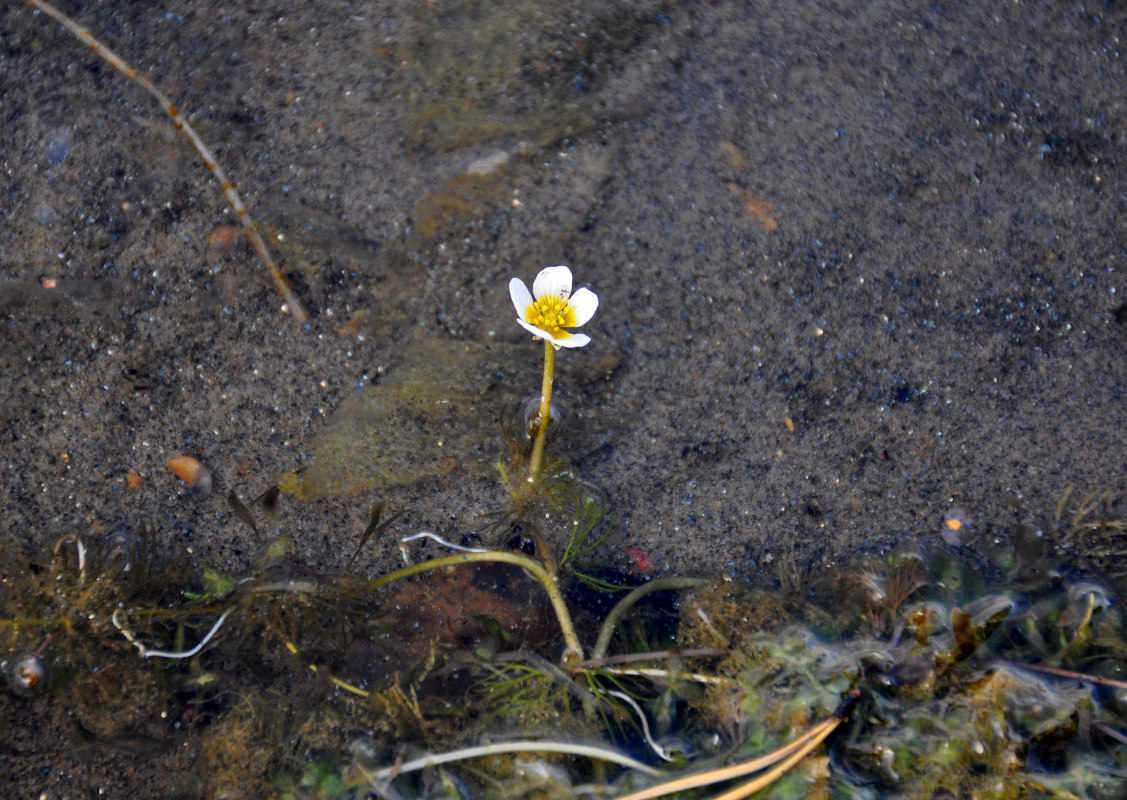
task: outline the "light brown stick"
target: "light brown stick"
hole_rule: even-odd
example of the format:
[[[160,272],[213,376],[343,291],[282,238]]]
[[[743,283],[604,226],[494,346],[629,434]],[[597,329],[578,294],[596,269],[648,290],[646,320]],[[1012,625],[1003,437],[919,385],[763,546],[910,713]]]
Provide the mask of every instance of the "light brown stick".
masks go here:
[[[831,717],[814,726],[789,743],[766,755],[750,761],[689,776],[657,785],[622,797],[616,800],[650,800],[680,791],[701,787],[743,776],[766,768],[798,752],[805,754],[815,747],[841,722],[840,718]]]
[[[57,21],[127,78],[137,83],[162,105],[173,121],[173,125],[187,137],[200,155],[209,171],[214,174],[237,218],[246,230],[246,235],[265,265],[276,287],[285,301],[283,310],[288,312],[301,324],[309,317],[268,250],[255,221],[250,215],[243,203],[234,182],[230,180],[209,149],[175,104],[146,77],[77,23],[45,0],[25,0]]]

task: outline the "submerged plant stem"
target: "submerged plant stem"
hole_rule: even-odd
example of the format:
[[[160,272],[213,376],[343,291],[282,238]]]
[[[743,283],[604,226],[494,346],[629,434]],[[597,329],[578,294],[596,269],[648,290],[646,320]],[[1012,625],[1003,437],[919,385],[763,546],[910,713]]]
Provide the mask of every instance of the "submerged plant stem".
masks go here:
[[[194,648],[184,651],[163,651],[149,648],[139,641],[132,632],[119,618],[122,613],[120,608],[115,610],[111,616],[111,622],[133,646],[137,648],[142,657],[146,659],[156,657],[172,659],[181,659],[192,658],[200,652],[215,635],[231,613],[231,609],[224,611],[220,616],[211,629]]]
[[[378,780],[447,763],[507,753],[539,753],[548,752],[587,757],[616,763],[651,776],[659,774],[657,770],[626,755],[614,750],[596,745],[588,745],[576,743],[526,740],[522,741],[500,742],[479,746],[470,747],[446,753],[428,755],[399,765],[378,770],[373,774]]]
[[[1003,658],[995,658],[994,663],[1021,669],[1033,671],[1049,675],[1123,689],[1127,689],[1127,682],[1110,678],[1036,664],[1029,663]]]
[[[605,656],[616,627],[621,618],[640,600],[651,593],[664,590],[677,590],[694,588],[707,582],[703,579],[691,578],[664,577],[650,581],[637,587],[616,604],[604,621],[592,655],[595,660],[601,659]]]
[[[538,415],[538,427],[533,446],[527,480],[530,483],[538,483],[541,478],[543,459],[548,429],[550,422],[550,413],[554,374],[555,346],[548,340],[544,340],[545,349],[542,393]]]
[[[350,693],[366,698],[370,696],[370,692],[348,683],[334,676],[329,675],[329,680],[332,684]],[[286,641],[285,646],[290,653],[296,657],[299,652],[298,648],[290,641]],[[317,665],[311,663],[307,665],[312,672],[319,674],[320,671]]]
[[[555,611],[568,651],[564,658],[574,658],[577,662],[583,660],[582,649],[565,601],[556,579],[539,563],[523,555],[506,551],[487,551],[487,552],[459,554],[412,565],[372,580],[366,587],[370,592],[399,580],[429,571],[474,562],[496,562],[513,564],[522,568],[533,575],[543,586]]]

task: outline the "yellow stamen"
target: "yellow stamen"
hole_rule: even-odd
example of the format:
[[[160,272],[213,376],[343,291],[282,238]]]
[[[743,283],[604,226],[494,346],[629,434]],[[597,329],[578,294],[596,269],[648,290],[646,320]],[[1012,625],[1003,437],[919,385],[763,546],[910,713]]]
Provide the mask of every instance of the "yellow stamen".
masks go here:
[[[569,334],[562,329],[576,326],[576,313],[568,304],[568,299],[558,295],[549,295],[538,298],[526,309],[525,318],[526,322],[554,336],[564,337]]]

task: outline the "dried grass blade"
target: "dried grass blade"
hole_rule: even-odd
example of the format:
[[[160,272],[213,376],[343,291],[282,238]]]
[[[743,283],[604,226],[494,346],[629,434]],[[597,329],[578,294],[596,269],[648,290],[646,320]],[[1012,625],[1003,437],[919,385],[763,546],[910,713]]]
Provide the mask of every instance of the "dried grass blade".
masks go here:
[[[686,777],[658,785],[616,799],[619,800],[650,800],[680,791],[703,787],[723,781],[745,776],[768,767],[798,751],[804,755],[818,745],[841,722],[841,718],[836,715],[814,726],[788,744],[768,754],[747,762]]]
[[[826,726],[813,738],[808,741],[788,758],[766,773],[744,784],[717,796],[712,800],[743,800],[763,788],[770,785],[780,778],[816,748],[842,722],[841,717],[827,721]]]

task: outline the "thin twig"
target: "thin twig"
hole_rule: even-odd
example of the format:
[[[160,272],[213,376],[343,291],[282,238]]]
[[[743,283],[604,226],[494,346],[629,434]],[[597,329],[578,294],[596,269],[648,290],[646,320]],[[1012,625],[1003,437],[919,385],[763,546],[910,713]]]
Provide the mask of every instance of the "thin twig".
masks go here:
[[[711,675],[697,672],[675,671],[667,669],[652,667],[633,668],[608,666],[600,670],[608,675],[642,677],[652,681],[669,683],[674,680],[678,680],[709,685],[732,685],[736,683],[734,679],[718,675]]]
[[[718,797],[713,800],[739,800],[774,781],[815,748],[841,723],[860,694],[857,690],[853,690],[831,716],[811,728],[791,742],[766,755],[744,763],[696,774],[657,785],[622,797],[616,800],[650,800],[677,792],[701,787],[751,774],[782,761],[777,768],[754,780]]]
[[[772,784],[809,754],[841,723],[842,718],[837,718],[830,720],[826,727],[785,760],[768,772],[752,780],[718,796],[712,800],[743,800],[763,788]]]
[[[216,177],[236,217],[245,229],[247,237],[263,262],[285,302],[283,310],[288,312],[300,323],[305,323],[308,315],[278,267],[259,232],[259,227],[247,210],[236,188],[210,150],[176,105],[147,78],[115,52],[95,38],[91,33],[45,0],[24,0],[57,21],[127,78],[138,84],[161,104],[172,120],[174,127],[186,136],[200,155],[207,169]]]
[[[1127,688],[1127,682],[1104,677],[1040,665],[1026,663],[1009,659],[997,658],[994,662],[1020,669],[1025,669],[1058,677],[1068,678],[1117,688]]]
[[[599,658],[591,658],[577,664],[577,668],[586,669],[598,669],[606,666],[639,662],[643,661],[721,656],[727,656],[730,651],[726,648],[718,647],[679,650],[671,649],[656,651],[621,654]]]
[[[807,745],[813,739],[834,726],[840,721],[832,717],[814,726],[791,742],[770,753],[750,761],[728,767],[688,776],[651,787],[622,797],[616,800],[650,800],[680,791],[703,787],[723,781],[745,776],[771,766]]]

